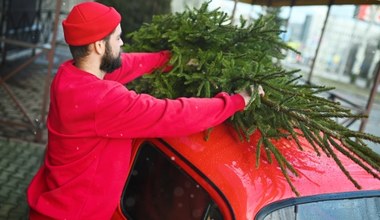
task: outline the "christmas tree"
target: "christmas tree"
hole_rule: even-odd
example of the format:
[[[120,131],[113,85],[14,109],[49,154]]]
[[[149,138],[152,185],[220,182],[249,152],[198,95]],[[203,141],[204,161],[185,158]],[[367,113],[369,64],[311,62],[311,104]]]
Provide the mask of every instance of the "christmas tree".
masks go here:
[[[300,83],[300,77],[297,70],[289,71],[285,70],[278,61],[284,58],[284,52],[291,49],[279,37],[281,32],[273,17],[267,16],[262,16],[249,25],[245,19],[240,19],[240,25],[232,25],[230,17],[219,9],[209,10],[207,2],[198,9],[188,10],[182,13],[155,16],[152,22],[144,25],[137,31],[131,34],[132,43],[125,46],[127,51],[150,51],[169,50],[173,53],[169,64],[174,68],[168,73],[159,72],[143,77],[130,84],[129,88],[161,98],[194,97],[211,97],[222,91],[232,93],[248,88],[253,85],[254,89],[251,100],[245,111],[237,113],[226,122],[233,125],[243,141],[248,139],[258,129],[262,136],[257,145],[256,158],[260,157],[261,152],[265,152],[269,160],[273,158],[277,161],[294,192],[299,194],[292,184],[288,172],[298,173],[271,141],[280,138],[292,138],[302,151],[302,146],[297,138],[303,137],[311,144],[318,155],[323,153],[333,158],[337,164],[350,180],[359,188],[361,187],[351,176],[341,163],[335,151],[339,151],[378,179],[380,170],[380,156],[367,147],[365,141],[380,143],[380,138],[369,134],[351,130],[337,123],[333,118],[359,118],[364,116],[353,114],[339,104],[324,98],[321,94],[332,89],[321,86],[317,86]],[[261,97],[257,92],[260,85],[265,91],[265,96]]]

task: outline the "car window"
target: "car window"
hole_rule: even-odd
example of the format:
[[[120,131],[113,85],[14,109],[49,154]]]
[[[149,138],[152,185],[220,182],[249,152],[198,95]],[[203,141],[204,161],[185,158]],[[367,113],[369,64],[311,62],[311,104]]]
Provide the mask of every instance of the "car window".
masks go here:
[[[194,220],[198,219],[203,220],[216,220],[223,219],[221,214],[217,206],[205,189],[204,189],[193,179],[186,173],[170,158],[150,143],[146,142],[141,146],[135,160],[123,194],[121,204],[123,212],[129,220],[149,219],[152,220],[158,219],[173,220]]]
[[[314,201],[309,201],[297,204],[293,204],[277,209],[273,209],[273,211],[266,213],[264,217],[257,219],[270,220],[280,220],[284,219],[291,220],[333,220],[337,219],[352,220],[380,220],[380,196],[375,196],[371,195],[367,197],[342,198],[332,197],[324,199],[317,196],[318,200]],[[380,194],[378,190],[376,194]]]

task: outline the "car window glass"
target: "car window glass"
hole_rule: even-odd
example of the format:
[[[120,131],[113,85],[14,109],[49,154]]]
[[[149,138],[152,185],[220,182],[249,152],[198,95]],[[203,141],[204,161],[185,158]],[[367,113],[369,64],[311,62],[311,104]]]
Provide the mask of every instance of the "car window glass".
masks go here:
[[[271,213],[264,218],[264,220],[278,220],[282,219],[295,220],[334,220],[338,219],[351,220],[371,220],[380,219],[380,197],[371,197],[367,198],[361,198],[345,199],[322,201],[300,204],[291,206],[284,208],[279,209]]]
[[[122,197],[122,209],[124,214],[131,220],[148,219],[153,220],[157,219],[174,220],[193,220],[197,219],[204,220],[214,220],[223,219],[217,206],[212,200],[207,192],[179,167],[174,162],[175,158],[168,157],[150,143],[146,143],[141,146],[136,158],[129,178]]]

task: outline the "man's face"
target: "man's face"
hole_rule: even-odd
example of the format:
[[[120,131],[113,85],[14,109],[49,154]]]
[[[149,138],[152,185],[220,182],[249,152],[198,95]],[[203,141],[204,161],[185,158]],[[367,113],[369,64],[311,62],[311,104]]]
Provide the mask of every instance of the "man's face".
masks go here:
[[[111,34],[109,39],[106,43],[105,48],[105,52],[101,60],[101,62],[100,69],[106,73],[110,73],[117,69],[121,66],[121,46],[123,45],[123,41],[121,39],[121,28],[119,24],[113,33],[114,34]]]

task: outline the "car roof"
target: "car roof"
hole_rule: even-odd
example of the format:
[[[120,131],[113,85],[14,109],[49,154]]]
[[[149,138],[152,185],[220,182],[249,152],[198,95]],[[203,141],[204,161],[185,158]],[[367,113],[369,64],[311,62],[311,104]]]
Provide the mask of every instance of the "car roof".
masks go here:
[[[208,140],[205,142],[205,133],[200,133],[188,136],[162,139],[215,184],[228,200],[234,212],[236,219],[252,219],[261,208],[275,201],[296,197],[285,178],[274,158],[272,163],[269,162],[265,153],[261,152],[258,169],[256,165],[256,145],[261,136],[258,131],[253,134],[249,142],[240,140],[232,126],[224,124],[213,128]],[[331,193],[357,191],[358,190],[339,168],[331,157],[327,157],[323,152],[319,157],[309,143],[300,136],[300,141],[303,151],[298,148],[294,141],[283,138],[279,140],[274,140],[275,145],[298,172],[299,178],[289,172],[292,182],[301,196],[307,196]],[[380,189],[380,181],[374,178],[359,166],[343,155],[337,152],[342,163],[363,189],[369,190]]]

